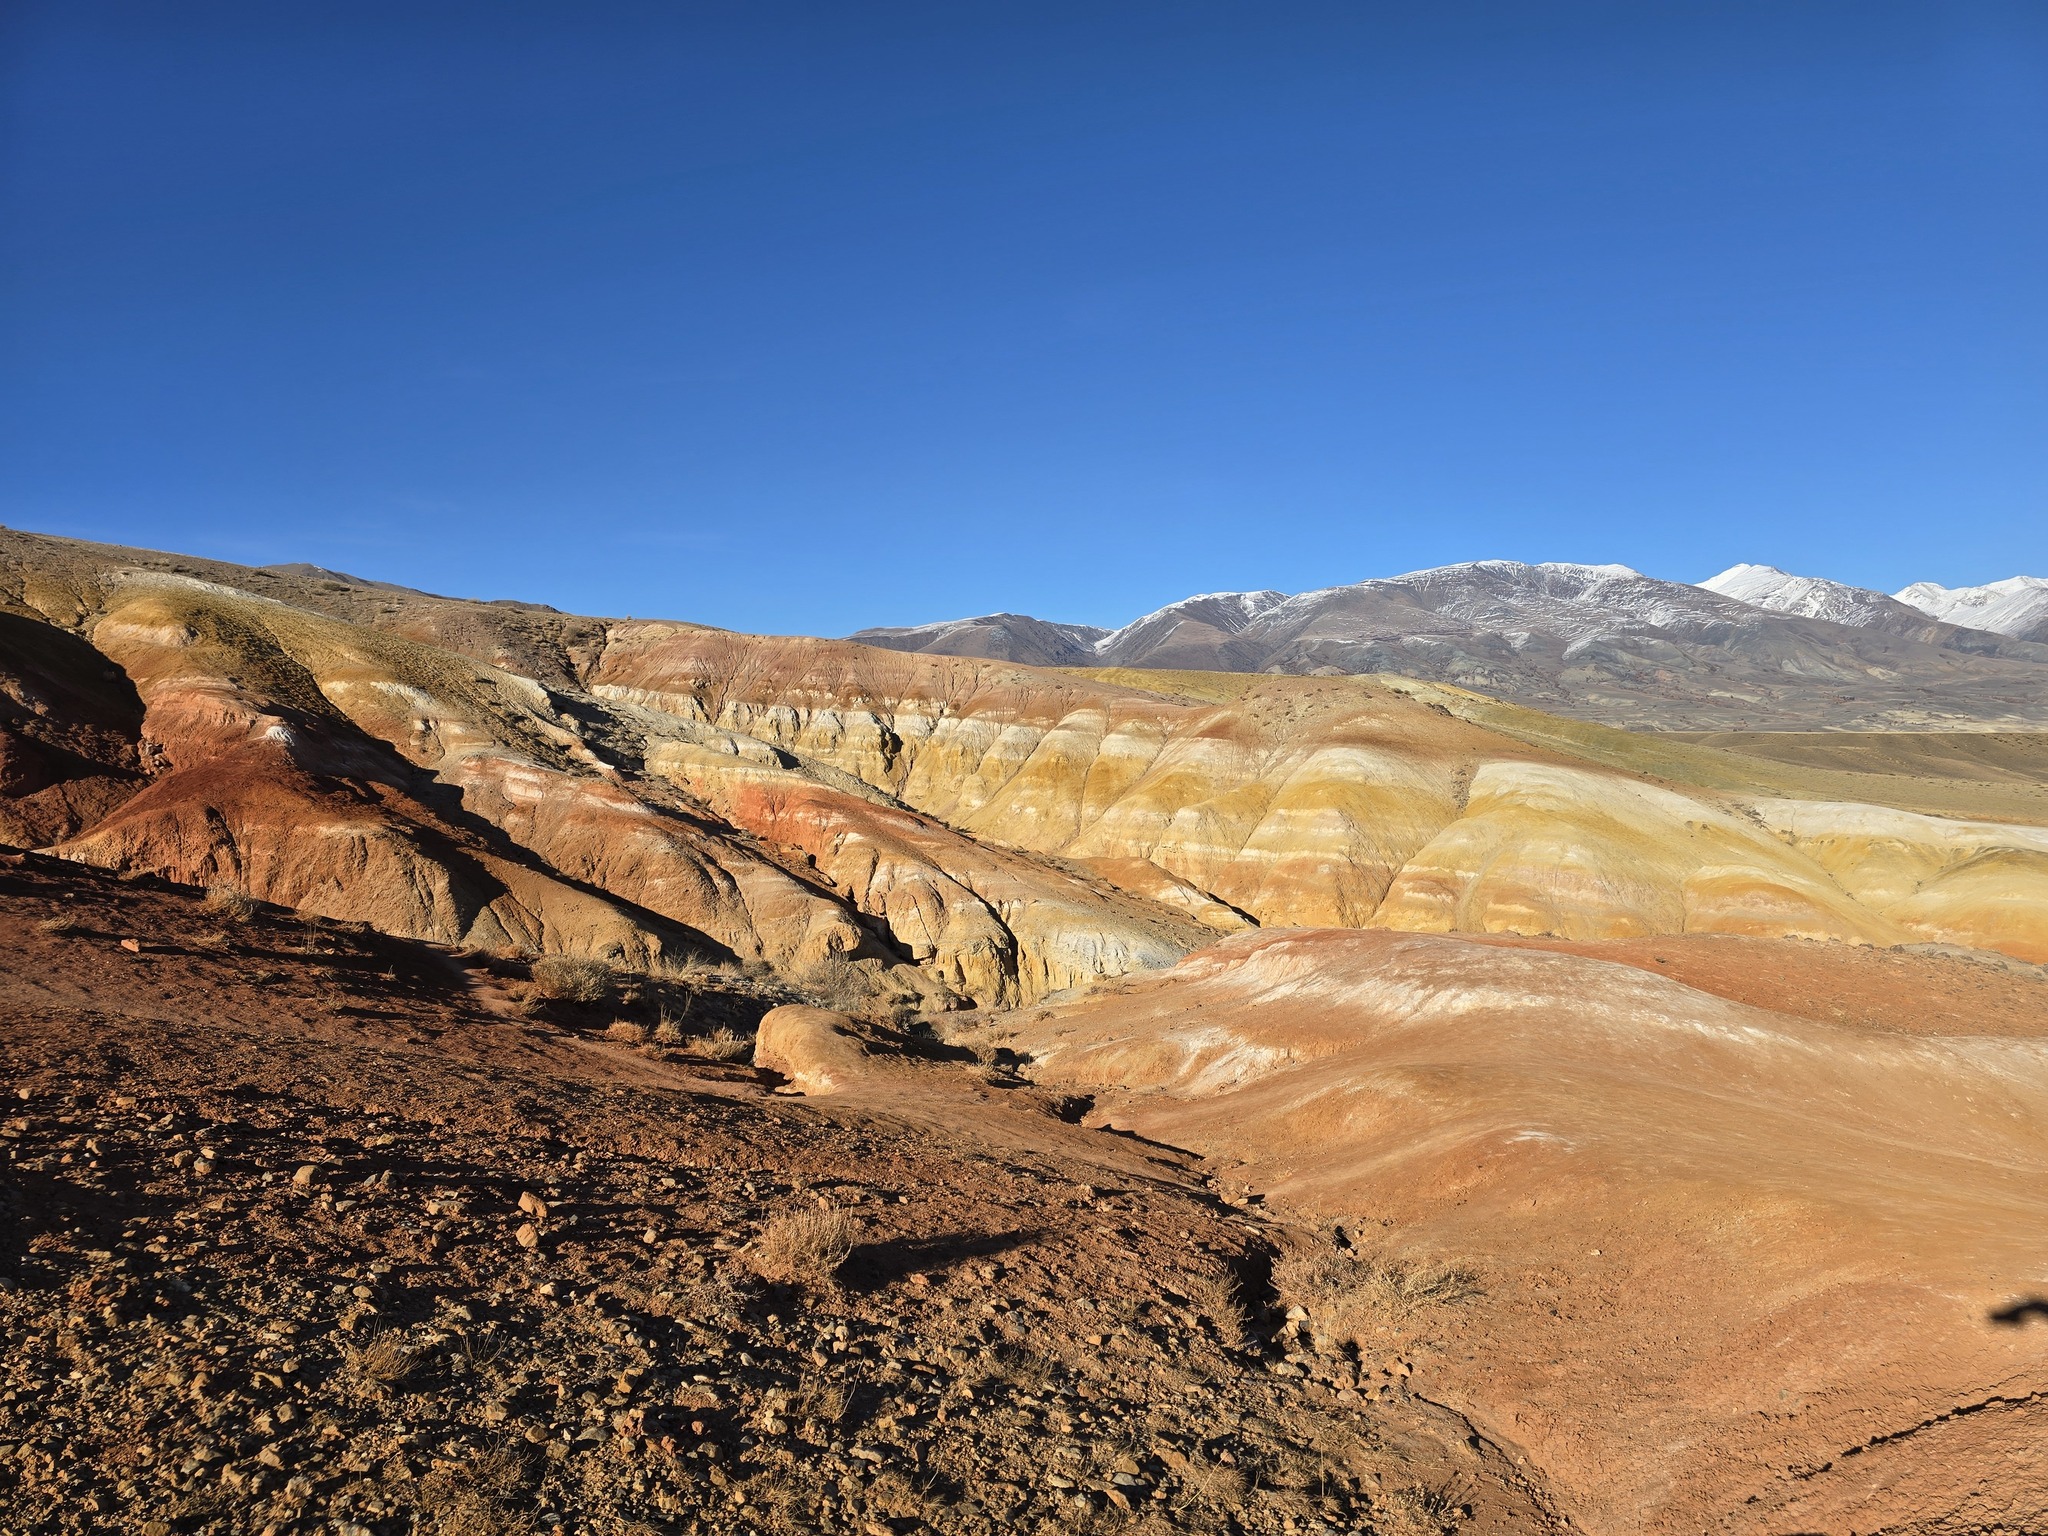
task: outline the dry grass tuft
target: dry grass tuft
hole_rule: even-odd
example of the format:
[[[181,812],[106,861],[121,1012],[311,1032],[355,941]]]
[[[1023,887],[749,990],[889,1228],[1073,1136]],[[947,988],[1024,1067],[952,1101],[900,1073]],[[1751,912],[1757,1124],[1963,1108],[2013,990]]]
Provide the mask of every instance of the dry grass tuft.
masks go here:
[[[660,1014],[652,1036],[655,1044],[672,1047],[681,1046],[690,1036],[679,1020],[673,1017],[664,1009]]]
[[[648,1032],[643,1026],[627,1021],[617,1021],[608,1026],[604,1033],[606,1039],[627,1044],[641,1044],[647,1040]]]
[[[722,1028],[710,1034],[694,1037],[688,1042],[687,1050],[708,1060],[719,1062],[743,1062],[751,1059],[754,1043],[752,1039]]]
[[[61,935],[80,931],[83,925],[79,918],[72,914],[61,913],[40,920],[35,925],[40,932],[53,935]]]
[[[824,1287],[836,1284],[837,1273],[852,1253],[856,1231],[854,1221],[842,1210],[828,1207],[791,1209],[771,1219],[748,1251],[748,1261],[763,1278],[808,1286]]]
[[[613,992],[617,980],[611,967],[603,961],[556,955],[543,957],[532,962],[531,972],[533,980],[543,997],[549,1000],[587,1005],[601,1002]]]
[[[1181,1474],[1182,1485],[1188,1499],[1226,1511],[1236,1510],[1244,1501],[1249,1491],[1248,1479],[1238,1468],[1204,1460],[1191,1460]]]
[[[1173,1276],[1170,1289],[1185,1298],[1198,1314],[1208,1319],[1226,1342],[1234,1344],[1242,1340],[1248,1328],[1248,1319],[1239,1291],[1236,1277],[1227,1271],[1197,1271]]]
[[[348,1363],[350,1370],[366,1384],[394,1389],[410,1378],[424,1360],[424,1353],[411,1347],[399,1333],[388,1331],[377,1335],[362,1346],[350,1352]]]
[[[1473,1273],[1444,1264],[1419,1265],[1355,1254],[1347,1249],[1320,1245],[1283,1256],[1273,1267],[1273,1284],[1283,1300],[1307,1310],[1311,1335],[1320,1348],[1333,1349],[1347,1343],[1362,1349],[1409,1332],[1419,1313],[1467,1301],[1483,1294]]]
[[[231,885],[217,884],[207,889],[204,899],[206,907],[228,921],[244,924],[254,918],[258,910],[258,904],[245,892]]]
[[[789,1418],[800,1425],[809,1424],[828,1427],[841,1423],[851,1405],[850,1393],[844,1385],[816,1377],[808,1377],[789,1395],[786,1411]]]
[[[501,1447],[474,1455],[459,1471],[440,1471],[420,1480],[411,1493],[422,1519],[413,1529],[436,1536],[522,1536],[533,1529],[532,1518],[509,1507],[525,1492],[532,1473],[528,1459],[510,1447]]]
[[[670,1314],[699,1324],[729,1326],[738,1322],[743,1315],[746,1298],[740,1289],[723,1276],[711,1276],[685,1288],[666,1307]]]
[[[1451,1536],[1464,1521],[1465,1511],[1447,1491],[1417,1486],[1385,1493],[1374,1499],[1372,1528],[1378,1536]]]

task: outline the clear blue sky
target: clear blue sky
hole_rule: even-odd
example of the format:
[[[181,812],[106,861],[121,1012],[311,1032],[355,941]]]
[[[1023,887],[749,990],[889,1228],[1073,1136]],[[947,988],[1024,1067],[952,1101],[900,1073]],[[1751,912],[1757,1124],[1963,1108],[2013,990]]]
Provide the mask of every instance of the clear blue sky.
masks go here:
[[[1002,609],[1111,624],[1195,590],[1320,586],[1474,557],[1616,561],[1688,581],[1746,559],[1883,587],[2048,573],[2048,5],[1954,0],[1737,3],[934,3],[155,3],[12,0],[0,22],[0,521],[262,563],[300,558],[442,591],[814,634]]]

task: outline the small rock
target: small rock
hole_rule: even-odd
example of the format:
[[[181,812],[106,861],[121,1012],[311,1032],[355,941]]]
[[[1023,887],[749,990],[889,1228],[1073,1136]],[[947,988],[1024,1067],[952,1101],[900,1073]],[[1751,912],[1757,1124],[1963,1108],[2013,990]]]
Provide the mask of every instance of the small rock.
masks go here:
[[[519,1210],[537,1220],[544,1220],[548,1214],[548,1205],[537,1196],[528,1191],[521,1194],[517,1203]]]
[[[531,1222],[520,1225],[515,1234],[516,1241],[522,1248],[530,1250],[537,1248],[540,1241],[540,1236],[535,1226]]]
[[[297,1168],[291,1180],[293,1188],[306,1189],[312,1186],[318,1174],[318,1166],[313,1164],[304,1164]]]
[[[126,951],[139,954],[142,950],[140,941],[130,938],[125,938],[119,941],[119,947]]]

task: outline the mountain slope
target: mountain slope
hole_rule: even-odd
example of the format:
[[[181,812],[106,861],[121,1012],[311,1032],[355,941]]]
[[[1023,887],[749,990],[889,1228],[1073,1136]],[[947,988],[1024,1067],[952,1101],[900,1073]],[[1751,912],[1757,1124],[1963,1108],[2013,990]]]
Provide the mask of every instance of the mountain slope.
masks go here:
[[[2021,640],[2048,643],[2048,580],[2025,575],[1981,586],[1951,589],[1930,582],[1916,583],[1897,594],[1898,600],[1944,621],[1999,633]]]
[[[1700,584],[1701,588],[1768,610],[1854,627],[1879,629],[1920,643],[1973,654],[2002,655],[2024,660],[2044,659],[2031,645],[1985,629],[1973,629],[1935,619],[1921,609],[1884,594],[1820,578],[1791,575],[1768,566],[1737,565]]]
[[[909,627],[865,629],[847,638],[856,642],[908,652],[926,652],[1007,660],[1029,665],[1055,666],[1084,665],[1094,659],[1096,643],[1108,632],[1091,626],[1055,623],[1019,615],[1003,613]]]
[[[2048,695],[2040,684],[2048,650],[1913,619],[1915,635],[1780,612],[1700,588],[1648,578],[1624,567],[1490,561],[1458,565],[1285,597],[1273,593],[1223,594],[1168,607],[1106,637],[1095,647],[1101,665],[1302,674],[1392,674],[1451,684],[1561,714],[1623,726],[1675,729],[1845,727],[1908,728],[1967,723],[2021,727],[2048,724]]]

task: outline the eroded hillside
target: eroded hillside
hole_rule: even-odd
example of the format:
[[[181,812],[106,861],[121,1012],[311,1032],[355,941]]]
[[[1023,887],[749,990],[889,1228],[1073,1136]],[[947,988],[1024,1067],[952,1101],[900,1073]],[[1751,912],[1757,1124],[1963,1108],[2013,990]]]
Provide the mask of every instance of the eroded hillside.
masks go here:
[[[1914,769],[1839,771],[1563,720],[1441,687],[1384,679],[1063,672],[647,621],[605,621],[10,535],[12,621],[72,652],[71,693],[24,717],[99,722],[54,821],[50,785],[34,779],[16,819],[60,834],[65,853],[111,867],[149,869],[423,937],[607,955],[635,964],[688,957],[766,964],[861,1006],[1007,1005],[1173,961],[1214,933],[1257,923],[1606,937],[1675,932],[1955,943],[2048,959],[2048,794],[2032,769],[1965,769],[1933,787]]]
[[[2048,1519],[2038,1360],[2048,1055],[2048,759],[2029,733],[1691,736],[1626,732],[1408,678],[1065,670],[440,598],[306,568],[272,572],[0,532],[0,838],[51,853],[7,855],[9,1067],[28,1094],[6,1187],[64,1215],[37,1228],[7,1303],[37,1341],[15,1384],[119,1433],[22,1439],[12,1485],[52,1507],[224,1529],[325,1519],[387,1536],[469,1520],[720,1530],[1486,1531],[2022,1533]],[[867,1235],[837,1284],[755,1283],[773,1217],[823,1198]],[[306,1286],[253,1259],[297,1246],[332,1284]],[[204,1436],[151,1406],[189,1386]]]

